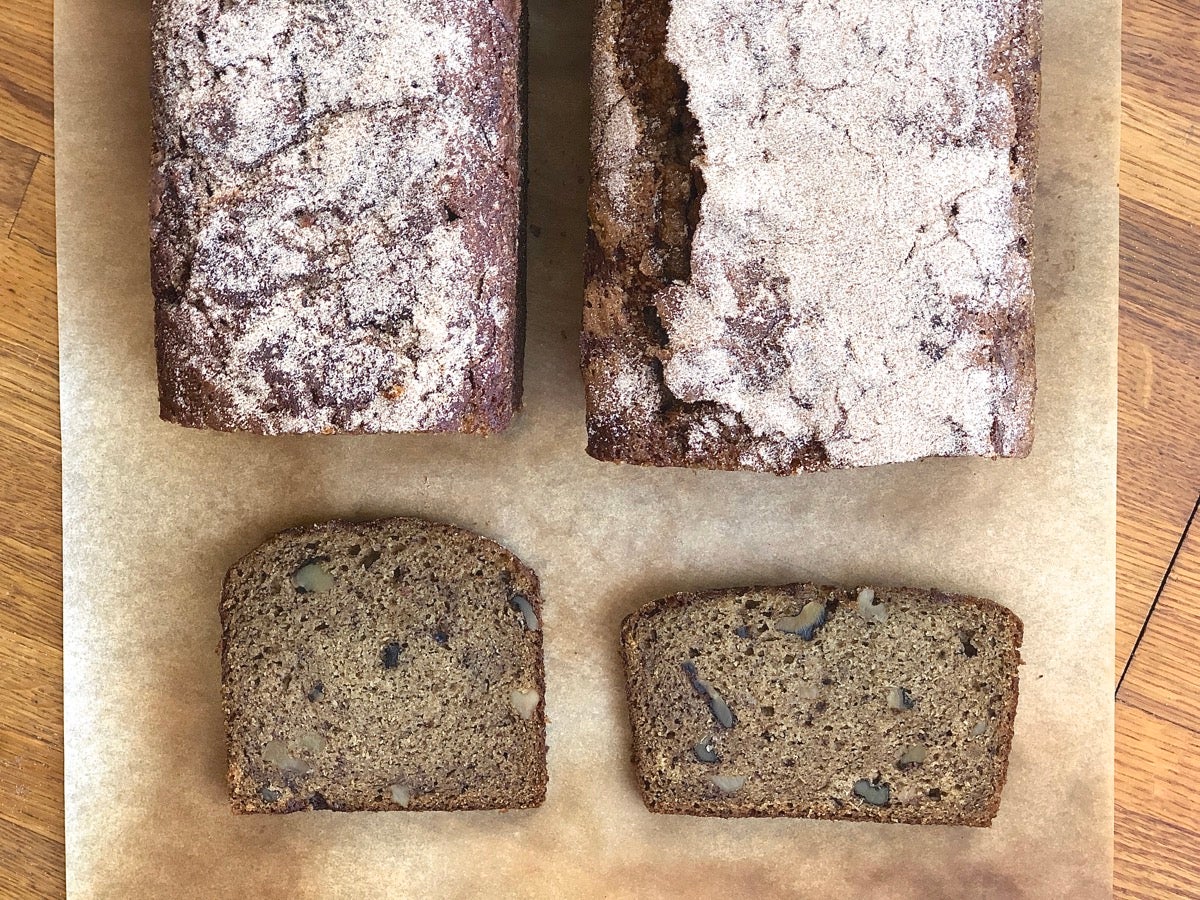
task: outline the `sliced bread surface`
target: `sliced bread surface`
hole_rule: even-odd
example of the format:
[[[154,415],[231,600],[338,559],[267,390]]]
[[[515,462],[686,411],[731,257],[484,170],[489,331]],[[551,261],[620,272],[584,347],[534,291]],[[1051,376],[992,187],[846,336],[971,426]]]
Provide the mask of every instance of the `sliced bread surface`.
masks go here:
[[[221,606],[223,687],[231,798],[237,812],[290,812],[306,809],[361,810],[449,810],[535,807],[542,802],[547,784],[540,596],[536,574],[499,544],[460,528],[410,517],[360,523],[336,521],[284,531],[244,557],[227,574]]]
[[[1022,622],[1012,611],[988,600],[917,589],[843,589],[807,584],[677,594],[651,603],[626,618],[621,635],[633,736],[633,760],[645,804],[653,812],[729,817],[784,816],[922,824],[987,826],[997,812],[1005,779],[1017,704]]]

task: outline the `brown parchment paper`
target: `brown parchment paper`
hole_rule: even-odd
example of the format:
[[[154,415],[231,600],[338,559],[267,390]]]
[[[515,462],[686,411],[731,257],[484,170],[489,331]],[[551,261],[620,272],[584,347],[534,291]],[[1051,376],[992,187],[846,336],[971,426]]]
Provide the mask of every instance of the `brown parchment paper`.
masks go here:
[[[637,469],[592,461],[584,454],[583,405],[577,357],[585,218],[590,0],[532,0],[530,328],[525,409],[510,432],[495,438],[414,436],[263,438],[188,431],[157,420],[146,221],[149,136],[147,0],[60,0],[56,5],[57,184],[64,473],[67,877],[79,897],[699,897],[1092,898],[1109,894],[1111,856],[1119,7],[1117,0],[1046,0],[1042,145],[1036,239],[1038,401],[1033,455],[1024,461],[947,460],[783,479],[763,475]],[[544,589],[550,788],[544,807],[522,812],[341,814],[233,817],[226,802],[219,688],[217,600],[224,570],[278,528],[328,517],[415,514],[467,525],[508,545],[541,574]],[[634,790],[617,649],[620,618],[643,602],[674,590],[797,579],[938,587],[996,598],[1019,612],[1026,625],[1020,704],[1008,783],[996,823],[986,830],[776,820],[728,821],[650,815]]]

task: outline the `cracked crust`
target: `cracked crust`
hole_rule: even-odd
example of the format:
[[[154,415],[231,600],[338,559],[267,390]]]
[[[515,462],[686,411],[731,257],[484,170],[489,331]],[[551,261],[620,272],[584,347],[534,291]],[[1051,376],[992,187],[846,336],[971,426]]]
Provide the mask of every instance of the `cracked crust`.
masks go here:
[[[1014,613],[993,601],[931,590],[878,588],[872,593],[889,612],[882,621],[868,621],[859,611],[859,591],[808,583],[678,594],[649,603],[623,620],[621,643],[633,736],[632,758],[645,803],[652,812],[721,817],[776,816],[987,827],[998,812],[1006,777],[1018,701],[1023,625]],[[825,604],[826,618],[808,639],[776,628],[781,618],[797,615],[810,601]],[[890,798],[885,806],[870,805],[853,791],[859,779],[887,785]],[[701,688],[717,691],[730,713],[723,728]],[[917,744],[928,752],[920,764],[898,766],[899,754]],[[745,780],[737,790],[726,792],[713,783],[713,775]],[[692,748],[705,737],[718,759],[700,760]],[[909,708],[892,706],[892,688],[904,687]]]
[[[285,0],[155,0],[153,7],[153,93],[154,142],[151,229],[161,415],[186,426],[253,432],[499,431],[507,425],[520,402],[524,328],[525,10],[520,0],[371,0],[298,6]]]
[[[793,472],[894,462],[935,455],[1022,456],[1029,451],[1034,384],[1032,289],[1029,273],[1039,79],[1040,6],[1036,0],[955,0],[943,18],[921,19],[932,8],[922,0],[883,5],[855,0],[839,4],[840,23],[815,20],[828,6],[785,0],[654,0],[648,3],[604,0],[597,9],[593,76],[592,179],[582,355],[588,406],[588,453],[600,459],[641,464]],[[859,65],[857,52],[886,60],[907,58],[897,34],[924,48],[928,70],[910,71],[897,61],[895,77],[871,82],[881,64]],[[907,220],[901,181],[933,188],[909,191],[908,206],[941,210],[931,222]],[[962,247],[965,258],[946,262],[944,247]]]

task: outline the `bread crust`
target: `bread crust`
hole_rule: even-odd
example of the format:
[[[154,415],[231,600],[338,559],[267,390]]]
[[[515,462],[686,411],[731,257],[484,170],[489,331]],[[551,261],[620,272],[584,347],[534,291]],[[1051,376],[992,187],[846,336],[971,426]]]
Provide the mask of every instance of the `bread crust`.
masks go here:
[[[698,165],[705,155],[705,139],[688,108],[688,87],[667,59],[667,26],[672,0],[601,0],[597,7],[594,46],[592,160],[582,358],[587,401],[588,453],[597,459],[643,465],[762,471],[783,475],[860,465],[873,465],[935,455],[1027,456],[1031,446],[1035,373],[1032,281],[1014,282],[1002,314],[977,316],[960,309],[958,326],[988,334],[994,415],[989,432],[949,447],[945,436],[918,452],[890,454],[886,447],[855,462],[831,453],[829,434],[792,435],[766,432],[720,400],[677,397],[663,375],[675,352],[663,314],[673,290],[691,280],[690,256],[705,189]],[[1011,95],[1015,126],[1010,165],[1014,203],[1013,240],[1026,264],[1032,257],[1032,208],[1037,158],[1037,122],[1040,88],[1040,0],[1010,0],[991,56],[990,77]],[[744,334],[750,348],[763,339]],[[863,308],[864,322],[873,314]]]
[[[1001,796],[1006,780],[1019,695],[1019,666],[1024,627],[1020,617],[1004,606],[982,598],[933,590],[901,588],[877,590],[890,603],[921,600],[943,605],[975,607],[1002,615],[1012,650],[1011,677],[1004,690],[1005,703],[997,719],[995,754],[999,763],[989,787],[987,802],[978,808],[949,810],[939,815],[910,815],[901,807],[848,806],[845,813],[837,815],[822,812],[769,810],[732,800],[721,805],[692,803],[653,792],[645,775],[653,769],[653,753],[633,721],[631,762],[639,776],[639,786],[646,808],[655,813],[727,818],[797,817],[833,820],[873,821],[901,824],[945,824],[987,828],[999,811]],[[679,593],[652,601],[624,617],[621,628],[621,654],[626,678],[626,700],[631,716],[635,719],[651,687],[644,673],[637,629],[657,617],[706,601],[739,598],[749,594],[774,593],[793,595],[798,598],[819,597],[831,598],[834,602],[853,604],[859,591],[809,583],[792,583],[778,586],[754,586]]]
[[[270,0],[233,0],[219,5],[192,0],[153,0],[153,141],[150,231],[161,418],[189,427],[256,433],[499,432],[520,408],[525,317],[526,69],[527,15],[523,0],[369,0],[365,5],[336,0],[315,10]]]

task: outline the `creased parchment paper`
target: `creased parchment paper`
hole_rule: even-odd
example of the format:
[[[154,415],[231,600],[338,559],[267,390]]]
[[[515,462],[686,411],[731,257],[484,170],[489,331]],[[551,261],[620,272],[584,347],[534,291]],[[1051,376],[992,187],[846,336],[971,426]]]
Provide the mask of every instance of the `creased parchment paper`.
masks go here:
[[[1092,898],[1109,894],[1111,852],[1117,219],[1116,184],[1119,7],[1116,0],[1046,0],[1042,143],[1036,241],[1038,395],[1034,452],[1025,461],[939,461],[795,478],[619,467],[586,458],[577,357],[585,221],[590,5],[586,0],[532,0],[530,327],[525,410],[509,433],[494,438],[418,436],[263,438],[188,431],[157,420],[146,221],[149,137],[147,0],[60,0],[56,6],[57,155],[64,499],[68,884],[79,897],[701,897]],[[339,814],[233,817],[227,806],[219,690],[217,600],[223,572],[235,559],[279,528],[329,517],[415,514],[459,523],[503,542],[539,572],[544,586],[550,788],[544,807],[524,812]],[[795,579],[940,587],[994,598],[1016,609],[1026,624],[1020,703],[1008,785],[996,823],[986,830],[776,820],[728,821],[650,815],[634,790],[617,649],[619,620],[643,602],[674,590]]]

